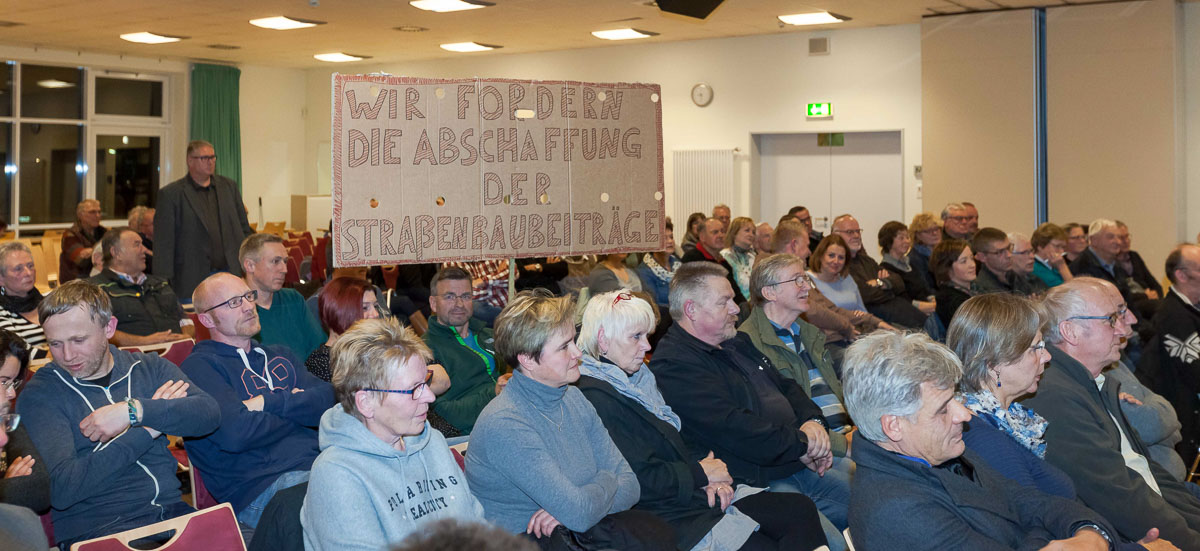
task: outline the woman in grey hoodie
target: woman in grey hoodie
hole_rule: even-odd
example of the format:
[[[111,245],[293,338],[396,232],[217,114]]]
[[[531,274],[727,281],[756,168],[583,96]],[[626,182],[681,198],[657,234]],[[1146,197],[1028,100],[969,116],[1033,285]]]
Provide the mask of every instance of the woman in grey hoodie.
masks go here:
[[[468,489],[467,481],[440,432],[431,428],[425,419],[435,395],[428,387],[430,372],[426,364],[433,356],[420,338],[393,319],[360,320],[340,337],[331,352],[332,381],[339,404],[326,411],[320,422],[319,443],[321,451],[312,468],[308,490],[301,513],[306,550],[377,550],[402,540],[428,522],[446,518],[482,520],[484,510]]]

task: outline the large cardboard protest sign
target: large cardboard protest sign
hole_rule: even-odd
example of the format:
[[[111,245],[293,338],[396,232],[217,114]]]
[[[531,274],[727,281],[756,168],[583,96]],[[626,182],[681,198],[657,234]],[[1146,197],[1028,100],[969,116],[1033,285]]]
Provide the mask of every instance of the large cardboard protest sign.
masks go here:
[[[332,135],[334,263],[343,266],[660,250],[670,239],[664,232],[661,108],[659,85],[494,79],[431,79],[374,75],[333,75]]]

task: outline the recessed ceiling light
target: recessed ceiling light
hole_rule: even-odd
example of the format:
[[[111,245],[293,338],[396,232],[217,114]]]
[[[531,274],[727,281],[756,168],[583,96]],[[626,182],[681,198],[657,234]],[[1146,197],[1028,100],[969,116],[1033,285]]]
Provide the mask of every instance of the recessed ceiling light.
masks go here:
[[[357,61],[370,58],[372,56],[367,56],[355,55],[338,52],[331,53],[317,54],[313,56],[315,59],[328,62],[346,62]]]
[[[414,7],[424,10],[438,12],[449,12],[476,9],[493,6],[493,3],[477,0],[413,0],[408,3]]]
[[[490,50],[499,48],[502,46],[484,44],[473,42],[463,42],[459,43],[455,43],[441,44],[440,47],[446,50],[456,52],[476,52]]]
[[[39,87],[53,89],[70,88],[75,86],[74,83],[63,81],[56,79],[39,80],[37,83]]]
[[[149,44],[157,44],[177,42],[185,38],[175,36],[163,35],[147,32],[137,32],[133,33],[120,34],[120,38],[131,42]]]
[[[415,25],[401,25],[393,28],[394,30],[402,32],[424,32],[429,30],[429,28]]]
[[[249,23],[258,27],[275,30],[289,30],[313,27],[313,26],[325,24],[325,22],[321,21],[310,20],[291,18],[284,16],[275,16],[271,17],[249,20]]]
[[[813,13],[804,13],[778,16],[779,20],[786,24],[799,26],[804,25],[816,25],[823,24],[838,23],[850,20],[851,18],[827,12],[815,12]]]
[[[236,45],[222,44],[211,44],[206,46],[208,48],[220,50],[236,50],[242,48]]]
[[[590,34],[598,38],[608,40],[623,40],[645,38],[655,36],[659,34],[651,31],[644,31],[631,28],[623,28],[600,31],[594,31]]]

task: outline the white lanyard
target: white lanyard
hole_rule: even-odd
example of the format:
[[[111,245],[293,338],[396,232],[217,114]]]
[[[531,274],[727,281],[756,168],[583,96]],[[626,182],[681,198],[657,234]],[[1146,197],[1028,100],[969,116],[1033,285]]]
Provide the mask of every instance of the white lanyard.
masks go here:
[[[265,382],[270,390],[274,391],[274,386],[267,363],[267,354],[260,348],[253,348],[253,350],[262,354],[264,363],[264,375],[259,375],[258,373],[254,372],[249,363],[248,358],[244,350],[237,348],[237,351],[243,362],[247,370],[252,374]]]

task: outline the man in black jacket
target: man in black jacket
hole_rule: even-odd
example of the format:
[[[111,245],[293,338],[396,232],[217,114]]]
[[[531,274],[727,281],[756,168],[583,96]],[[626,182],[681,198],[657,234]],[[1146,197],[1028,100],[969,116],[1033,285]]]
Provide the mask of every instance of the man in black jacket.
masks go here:
[[[824,524],[827,538],[835,548],[846,523],[851,461],[841,460],[835,469],[830,443],[821,410],[794,381],[782,377],[768,359],[751,344],[747,335],[735,331],[738,309],[724,269],[711,263],[699,262],[681,265],[672,280],[670,295],[671,314],[675,322],[659,344],[650,364],[666,402],[681,417],[683,440],[698,458],[711,451],[726,464],[735,482],[771,487],[774,491],[794,491],[811,497],[830,524]]]
[[[1075,276],[1089,276],[1105,280],[1115,285],[1124,299],[1138,316],[1140,320],[1148,321],[1152,319],[1158,307],[1158,299],[1161,295],[1161,288],[1155,282],[1154,287],[1148,289],[1140,285],[1119,259],[1128,234],[1127,228],[1123,239],[1119,223],[1109,219],[1096,219],[1088,226],[1088,239],[1089,245],[1070,266],[1071,273]],[[1144,340],[1148,340],[1152,335],[1152,328],[1150,323],[1142,323],[1135,327]],[[1153,282],[1153,276],[1148,277]]]
[[[720,253],[726,236],[726,231],[719,218],[707,218],[700,229],[700,234],[695,248],[684,255],[681,260],[684,263],[700,261],[715,263],[724,269],[728,275],[727,279],[733,289],[735,302],[740,305],[746,302],[746,298],[741,293],[733,277],[731,267]]]

